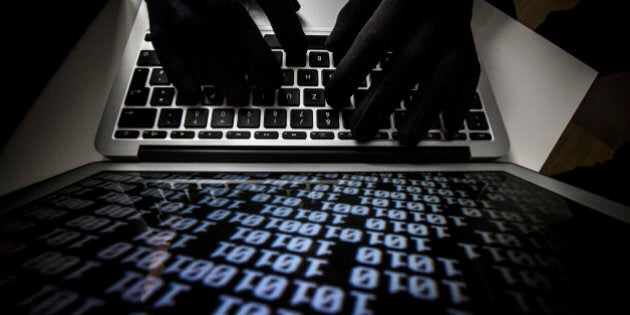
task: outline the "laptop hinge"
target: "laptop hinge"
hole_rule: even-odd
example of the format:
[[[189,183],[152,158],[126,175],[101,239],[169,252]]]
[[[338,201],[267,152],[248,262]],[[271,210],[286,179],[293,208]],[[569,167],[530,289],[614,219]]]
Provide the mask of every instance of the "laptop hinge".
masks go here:
[[[358,162],[363,163],[399,163],[462,162],[470,161],[471,155],[469,148],[465,147],[416,147],[412,148],[400,147],[364,147],[360,148],[302,147],[286,147],[282,148],[276,147],[256,147],[248,146],[231,148],[206,146],[140,146],[138,156],[141,161],[160,162],[257,162],[265,163],[270,162],[302,163],[307,162],[316,163],[323,162],[346,163]]]

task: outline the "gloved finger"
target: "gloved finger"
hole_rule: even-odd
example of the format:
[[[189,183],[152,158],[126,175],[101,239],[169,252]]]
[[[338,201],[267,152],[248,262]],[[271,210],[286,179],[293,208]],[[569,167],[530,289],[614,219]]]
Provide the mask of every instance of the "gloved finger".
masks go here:
[[[287,54],[287,64],[302,64],[306,61],[307,41],[306,36],[303,30],[296,12],[299,8],[299,3],[295,6],[296,0],[257,0],[263,10],[270,21],[276,35],[283,48]]]
[[[463,122],[471,108],[479,79],[480,71],[480,66],[472,37],[472,34],[468,34],[463,40],[457,42],[458,47],[453,48],[459,51],[453,63],[453,67],[460,70],[456,73],[457,77],[453,78],[452,85],[445,88],[452,91],[447,100],[445,100],[442,115],[445,130],[448,138],[455,136],[461,127]]]
[[[346,55],[340,62],[334,74],[326,87],[326,100],[332,106],[338,108],[345,106],[352,95],[381,57],[389,48],[394,46],[402,40],[410,30],[404,29],[415,22],[409,12],[417,7],[416,1],[384,0],[359,33]]]
[[[217,51],[219,56],[214,63],[218,86],[224,92],[229,104],[238,105],[243,105],[247,103],[249,98],[249,87],[244,73],[248,74],[252,83],[264,89],[276,89],[280,86],[282,78],[280,68],[274,56],[264,41],[260,32],[244,7],[236,0],[216,0],[206,5],[204,11],[210,22],[208,26],[213,32],[213,37],[208,42],[208,51]]]
[[[334,27],[326,41],[325,45],[326,49],[333,52],[335,60],[341,60],[349,49],[360,31],[368,20],[373,14],[381,2],[381,0],[349,0],[339,13]]]
[[[439,119],[439,115],[444,107],[449,107],[456,116],[452,116],[448,123],[456,125],[449,127],[458,131],[459,126],[455,120],[464,115],[464,107],[456,103],[461,102],[470,87],[476,87],[476,80],[472,76],[475,71],[464,71],[472,68],[464,63],[470,61],[467,51],[462,51],[457,44],[449,48],[438,62],[431,76],[427,79],[422,80],[419,89],[419,94],[414,103],[408,105],[405,117],[399,128],[399,139],[401,144],[408,146],[415,146],[427,132],[431,125]]]
[[[420,20],[411,28],[415,30],[410,36],[400,47],[382,81],[377,85],[372,87],[365,99],[358,105],[351,120],[351,125],[353,133],[358,140],[369,140],[379,129],[401,101],[403,97],[418,81],[429,80],[428,75],[434,72],[435,64],[442,52],[442,34],[435,31],[433,27],[426,27],[437,20],[427,18]],[[431,10],[427,10],[425,15],[435,15]],[[410,115],[409,110],[406,116]]]
[[[166,74],[171,82],[178,89],[178,102],[185,104],[195,103],[200,99],[201,93],[197,60],[195,52],[199,50],[195,45],[197,33],[194,23],[197,21],[191,8],[186,6],[173,7],[163,2],[147,2],[152,36],[152,42],[158,56]]]

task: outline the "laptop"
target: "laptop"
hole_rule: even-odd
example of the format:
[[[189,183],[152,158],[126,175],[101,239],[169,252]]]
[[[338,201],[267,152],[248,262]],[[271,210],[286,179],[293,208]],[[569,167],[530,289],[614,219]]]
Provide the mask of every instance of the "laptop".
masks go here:
[[[520,167],[502,163],[398,164],[307,164],[135,163],[119,161],[90,164],[0,198],[0,293],[5,314],[392,314],[611,314],[625,308],[630,272],[625,240],[630,239],[630,208],[575,188]]]
[[[325,102],[323,95],[325,83],[334,70],[332,54],[324,49],[323,42],[334,26],[337,14],[346,1],[335,0],[301,0],[302,9],[298,12],[309,41],[308,62],[304,68],[286,67],[284,52],[274,39],[272,27],[261,9],[252,0],[244,2],[268,43],[282,64],[285,80],[281,89],[271,95],[262,95],[252,88],[249,107],[231,107],[213,85],[203,86],[203,98],[198,105],[184,106],[176,104],[177,93],[166,77],[152,45],[146,3],[142,3],[130,34],[119,69],[96,136],[95,143],[97,150],[106,157],[147,161],[183,160],[202,161],[214,160],[245,161],[275,160],[314,161],[330,160],[341,161],[391,161],[428,162],[493,160],[505,155],[509,149],[509,142],[494,95],[483,66],[473,107],[462,128],[453,140],[446,140],[441,123],[436,124],[415,148],[403,148],[398,144],[396,128],[405,111],[405,100],[390,118],[389,124],[379,131],[373,140],[366,143],[357,142],[347,126],[355,103],[359,101],[386,66],[386,57],[376,66],[354,96],[348,107],[340,111],[334,110]],[[310,117],[305,125],[299,122],[300,116]]]

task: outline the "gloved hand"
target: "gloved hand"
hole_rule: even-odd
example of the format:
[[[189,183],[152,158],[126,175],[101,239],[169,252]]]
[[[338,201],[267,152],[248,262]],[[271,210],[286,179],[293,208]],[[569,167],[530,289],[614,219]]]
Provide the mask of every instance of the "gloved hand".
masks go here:
[[[409,104],[403,121],[399,127],[399,138],[402,145],[415,146],[442,112],[446,131],[451,136],[457,133],[472,104],[480,73],[480,68],[471,31],[472,0],[350,0],[340,12],[333,31],[327,41],[326,46],[340,62],[335,73],[326,87],[326,100],[333,107],[340,108],[348,104],[350,97],[387,51],[394,51],[393,59],[381,82],[372,87],[362,102],[358,104],[350,122],[352,132],[359,142],[371,139],[388,118],[406,94],[415,84],[419,83],[418,96]]]
[[[238,0],[146,0],[154,48],[169,79],[178,91],[178,104],[196,104],[201,97],[200,79],[202,75],[209,77],[226,96],[228,104],[241,105],[248,103],[249,87],[245,74],[251,83],[264,90],[274,90],[280,87],[282,77],[280,67],[257,27],[245,8]],[[306,58],[306,37],[302,29],[296,11],[300,9],[297,0],[257,0],[269,19],[278,38],[287,53],[287,60],[298,58]]]

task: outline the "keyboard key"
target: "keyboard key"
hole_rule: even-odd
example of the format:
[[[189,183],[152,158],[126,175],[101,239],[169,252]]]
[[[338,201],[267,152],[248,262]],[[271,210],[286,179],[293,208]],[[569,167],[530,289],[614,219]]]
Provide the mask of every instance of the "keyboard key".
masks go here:
[[[165,139],[167,136],[167,132],[165,131],[149,130],[147,130],[143,132],[143,138],[148,139]]]
[[[229,139],[249,139],[251,136],[251,132],[247,131],[228,131],[226,135],[226,138]]]
[[[162,68],[156,68],[152,70],[150,81],[149,80],[150,85],[167,85],[171,84],[165,72]]]
[[[354,139],[354,137],[351,132],[339,132],[338,134],[338,138],[342,140],[350,140]]]
[[[152,41],[152,38],[151,33],[146,33],[144,39],[145,41],[150,42]]]
[[[287,122],[287,114],[286,110],[282,109],[265,109],[264,126],[266,128],[286,128]]]
[[[305,106],[312,106],[321,107],[325,106],[324,89],[304,89],[303,94],[304,92],[304,101],[303,101]]]
[[[280,50],[273,50],[272,52],[278,63],[281,67],[283,64],[283,52]]]
[[[318,140],[323,140],[334,139],[334,134],[333,132],[313,131],[310,134],[311,139]]]
[[[385,132],[377,132],[373,137],[374,140],[389,140],[389,135]]]
[[[139,88],[137,89],[132,89],[128,91],[125,101],[125,105],[132,106],[145,106],[147,102],[149,97],[150,89],[148,88]]]
[[[144,88],[146,84],[149,74],[149,69],[147,68],[136,68],[134,71],[131,81],[130,85],[130,89],[137,89]]]
[[[282,106],[299,106],[300,104],[300,90],[298,89],[280,89],[278,92],[278,104]]]
[[[337,111],[333,110],[317,110],[317,124],[318,128],[323,129],[335,129],[339,128],[339,117]]]
[[[299,140],[306,139],[307,135],[306,132],[288,131],[286,131],[282,133],[283,139],[294,140]]]
[[[138,138],[140,134],[139,131],[135,130],[119,130],[115,132],[115,136],[113,136],[117,139],[136,139]]]
[[[137,64],[139,66],[159,66],[161,65],[159,60],[155,51],[151,50],[142,50],[138,59]]]
[[[202,139],[221,139],[223,136],[223,132],[219,131],[203,131],[199,132],[199,138]]]
[[[441,140],[442,138],[441,134],[436,132],[430,132],[423,136],[424,141],[425,140]]]
[[[224,97],[222,93],[215,87],[207,87],[203,88],[201,105],[222,105],[224,100]]]
[[[176,139],[193,139],[195,135],[195,132],[193,131],[181,131],[177,130],[171,132],[171,138]]]
[[[266,91],[256,88],[255,88],[252,93],[253,95],[252,100],[252,104],[255,105],[274,105],[275,103],[275,91]]]
[[[183,110],[179,109],[161,109],[160,116],[158,122],[158,127],[163,128],[177,128],[181,125],[181,121],[183,114]]]
[[[323,85],[326,86],[331,79],[334,74],[334,70],[322,70],[322,77]]]
[[[488,141],[493,139],[489,133],[470,133],[470,139],[473,140],[480,141],[478,140]]]
[[[211,125],[212,128],[232,128],[234,121],[234,110],[232,109],[220,108],[213,110]]]
[[[313,112],[310,110],[291,110],[291,127],[298,129],[308,129],[313,128]]]
[[[240,109],[238,113],[238,119],[237,126],[240,128],[258,128],[260,125],[261,114],[261,110],[257,109]]]
[[[470,112],[467,117],[466,120],[467,126],[468,124],[468,129],[473,130],[488,130],[489,128],[485,115],[483,112]]]
[[[154,88],[152,97],[151,98],[150,104],[156,106],[168,106],[172,104],[173,102],[174,97],[175,93],[175,89],[173,88]]]
[[[274,131],[256,131],[254,135],[255,138],[258,139],[278,139],[279,137],[279,133]]]
[[[204,108],[189,108],[187,111],[184,126],[187,128],[205,128],[207,125],[209,110]]]
[[[330,67],[330,58],[328,52],[324,51],[311,51],[309,54],[309,63],[310,67],[317,68],[326,68]]]
[[[297,72],[298,79],[297,80],[299,86],[317,86],[319,83],[318,72],[317,70],[309,69],[299,69]]]
[[[157,109],[151,109],[148,108],[144,109],[123,109],[118,123],[118,127],[123,128],[152,128],[154,124],[157,113]]]
[[[318,49],[320,50],[325,49],[325,44],[327,37],[328,36],[320,35],[307,35],[307,45],[308,49]]]
[[[294,79],[295,74],[294,70],[290,69],[283,69],[282,72],[282,86],[293,86],[295,81],[295,77]]]

